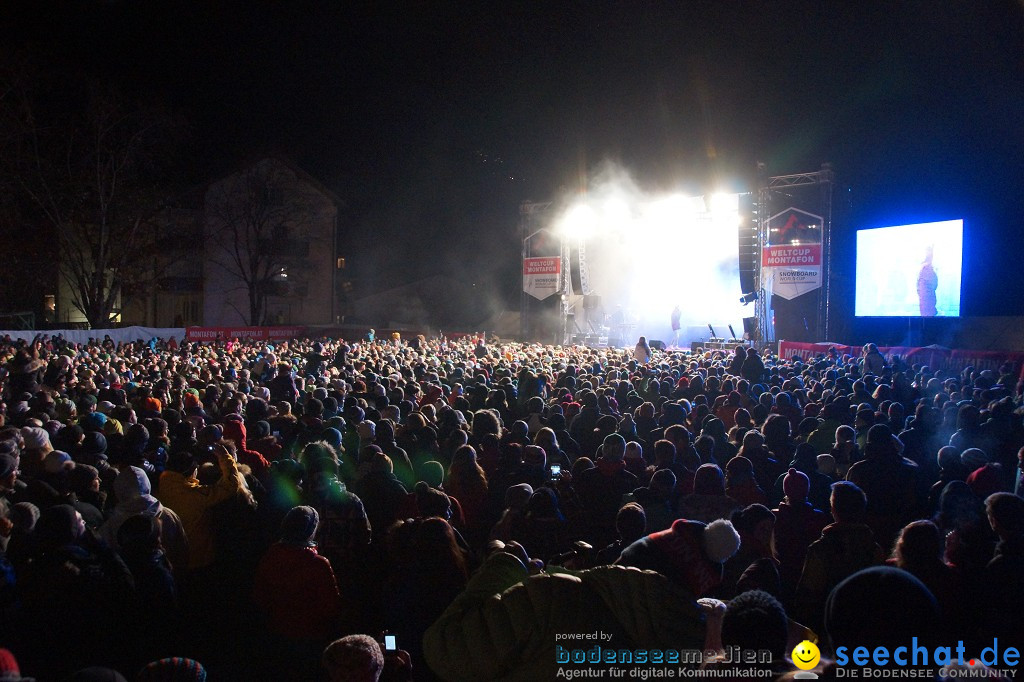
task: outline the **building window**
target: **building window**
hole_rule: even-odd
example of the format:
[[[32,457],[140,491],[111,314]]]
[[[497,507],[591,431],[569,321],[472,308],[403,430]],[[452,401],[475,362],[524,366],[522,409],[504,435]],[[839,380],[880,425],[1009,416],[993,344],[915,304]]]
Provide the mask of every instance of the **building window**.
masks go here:
[[[56,321],[56,311],[55,294],[44,295],[43,308],[43,314],[45,321],[50,322]]]

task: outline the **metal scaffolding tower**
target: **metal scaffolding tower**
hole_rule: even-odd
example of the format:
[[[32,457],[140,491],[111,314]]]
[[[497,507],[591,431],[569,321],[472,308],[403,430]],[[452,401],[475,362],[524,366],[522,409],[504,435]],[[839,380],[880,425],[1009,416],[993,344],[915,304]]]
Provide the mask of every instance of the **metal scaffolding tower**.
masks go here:
[[[772,213],[771,205],[773,196],[792,188],[807,186],[819,186],[821,194],[821,206],[823,211],[822,240],[822,289],[817,310],[817,328],[824,339],[831,338],[830,310],[832,293],[831,279],[832,203],[834,172],[830,163],[824,163],[819,171],[781,176],[764,177],[765,164],[758,164],[759,184],[757,212],[758,218],[758,254],[755,267],[757,288],[760,294],[757,299],[755,313],[757,317],[761,343],[775,342],[772,322],[769,318],[770,302],[765,292],[760,252],[769,243],[769,220]]]
[[[532,256],[531,246],[532,238],[542,231],[546,230],[552,202],[537,202],[523,201],[520,205],[520,224],[521,252],[520,271],[526,259]],[[529,316],[530,302],[530,297],[523,288],[521,280],[520,285],[520,340],[527,341],[530,336]]]

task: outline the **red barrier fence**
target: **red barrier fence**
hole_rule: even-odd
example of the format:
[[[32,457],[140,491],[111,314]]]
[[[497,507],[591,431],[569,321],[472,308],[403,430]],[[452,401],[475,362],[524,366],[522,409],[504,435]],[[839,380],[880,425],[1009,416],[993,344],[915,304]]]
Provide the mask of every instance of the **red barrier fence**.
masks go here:
[[[187,341],[208,341],[238,339],[271,340],[279,340],[300,338],[306,335],[307,327],[251,327],[241,326],[237,327],[186,327],[186,337]]]
[[[253,327],[240,326],[236,327],[189,327],[185,329],[185,338],[189,341],[221,341],[235,339],[242,339],[275,341],[306,338],[344,338],[350,341],[362,341],[365,337],[371,326],[363,324],[358,325],[305,326]],[[389,340],[394,332],[398,332],[403,338],[408,339],[422,333],[428,335],[430,330],[406,329],[397,329],[378,327],[376,331],[376,338],[380,340]],[[464,336],[476,336],[476,333],[453,332],[445,331],[445,336],[452,339],[460,338]]]

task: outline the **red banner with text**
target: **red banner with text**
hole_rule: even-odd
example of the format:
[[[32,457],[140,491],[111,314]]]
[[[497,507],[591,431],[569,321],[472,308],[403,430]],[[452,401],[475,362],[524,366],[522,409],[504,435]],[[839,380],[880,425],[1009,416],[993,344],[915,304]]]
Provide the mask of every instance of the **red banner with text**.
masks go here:
[[[283,340],[300,338],[306,335],[307,327],[300,326],[284,327],[250,327],[241,326],[237,327],[187,327],[185,337],[189,341],[209,341],[239,339],[264,340]]]
[[[822,261],[822,244],[807,244],[798,246],[788,245],[769,245],[764,247],[762,253],[762,267],[773,267],[790,266],[794,267],[805,266],[820,266]]]
[[[559,291],[560,287],[561,257],[535,257],[523,259],[523,291],[536,298],[542,300]]]
[[[879,351],[888,361],[897,355],[909,364],[927,365],[934,371],[939,369],[958,372],[969,365],[977,370],[989,370],[998,371],[1001,366],[1009,361],[1013,366],[1015,375],[1024,377],[1024,352],[1012,351],[986,351],[944,348],[939,346],[916,347],[896,346],[880,346]],[[861,356],[862,347],[828,343],[807,343],[779,341],[779,357],[785,359],[796,357],[806,361],[827,353],[833,347],[841,355]]]
[[[823,259],[822,242],[823,217],[792,206],[769,218],[769,243],[762,248],[762,275],[768,292],[783,299],[790,300],[819,288],[821,284]]]

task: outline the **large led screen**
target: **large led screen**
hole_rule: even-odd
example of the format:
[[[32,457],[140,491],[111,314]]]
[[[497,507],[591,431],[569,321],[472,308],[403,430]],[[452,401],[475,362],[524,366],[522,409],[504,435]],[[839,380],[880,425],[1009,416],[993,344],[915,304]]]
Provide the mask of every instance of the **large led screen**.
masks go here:
[[[953,220],[859,230],[857,234],[856,257],[855,316],[900,317],[956,317],[960,316],[963,245],[963,220]]]

